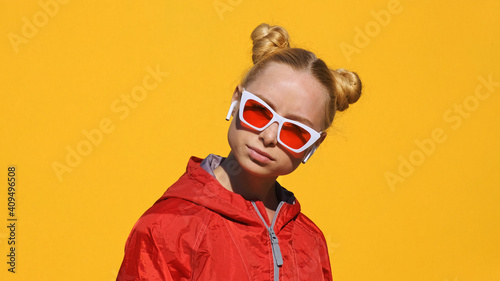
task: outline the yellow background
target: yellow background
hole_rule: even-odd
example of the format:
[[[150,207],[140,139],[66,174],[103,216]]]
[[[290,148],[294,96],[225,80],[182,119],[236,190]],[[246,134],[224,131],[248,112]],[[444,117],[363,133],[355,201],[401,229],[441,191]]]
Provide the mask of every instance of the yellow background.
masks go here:
[[[114,280],[121,263],[126,239],[135,221],[184,171],[189,155],[204,157],[210,153],[226,155],[229,151],[226,139],[227,123],[224,119],[234,87],[251,64],[251,31],[262,22],[281,25],[289,31],[293,45],[310,49],[334,68],[345,68],[358,72],[365,86],[361,100],[336,118],[329,137],[308,163],[279,181],[295,193],[305,212],[324,231],[329,247],[335,281],[458,281],[500,281],[500,190],[499,108],[500,102],[499,1],[432,1],[428,0],[318,1],[262,1],[229,0],[213,1],[76,1],[57,2],[43,1],[1,1],[0,6],[0,94],[1,134],[0,143],[2,190],[0,194],[1,223],[0,232],[0,280]],[[7,166],[17,167],[17,261],[15,274],[7,273]],[[67,148],[75,149],[88,139],[82,132],[96,130],[104,119],[114,128],[92,147],[92,151],[59,180],[52,163],[66,164]],[[120,98],[142,84],[148,67],[168,73],[125,118],[112,105],[123,105]],[[489,90],[481,85],[481,77],[495,81]],[[30,33],[23,18],[40,26]],[[477,87],[489,96],[478,100],[474,95]],[[48,15],[40,3],[56,3]],[[357,48],[348,56],[340,46]],[[400,176],[396,182],[388,181],[387,175]],[[431,141],[435,130],[441,131],[441,136]],[[418,143],[427,143],[427,155]],[[457,106],[467,108],[460,114]]]

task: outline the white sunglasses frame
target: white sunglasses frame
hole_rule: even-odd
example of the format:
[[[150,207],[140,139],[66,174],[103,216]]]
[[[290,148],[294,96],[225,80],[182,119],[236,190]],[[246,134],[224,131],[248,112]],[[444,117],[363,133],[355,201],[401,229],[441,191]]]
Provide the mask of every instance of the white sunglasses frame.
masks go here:
[[[300,122],[282,117],[282,116],[277,113],[264,101],[255,95],[249,92],[243,88],[242,96],[241,96],[239,108],[239,119],[243,122],[248,126],[255,130],[260,132],[264,130],[272,124],[278,121],[278,130],[277,141],[282,145],[289,150],[293,152],[298,153],[302,152],[315,144],[315,143],[321,136],[323,132],[319,132]],[[260,128],[256,127],[249,123],[244,119],[243,114],[245,104],[248,100],[252,100],[256,101],[267,109],[273,114],[273,118],[264,126]],[[285,122],[290,123],[302,128],[308,132],[311,136],[308,142],[300,148],[296,149],[292,148],[284,143],[280,139],[280,135],[282,127]],[[228,121],[236,104],[235,100],[231,105],[230,109],[226,118]],[[303,163],[305,163],[314,152],[316,149],[315,145],[305,158],[304,157]]]

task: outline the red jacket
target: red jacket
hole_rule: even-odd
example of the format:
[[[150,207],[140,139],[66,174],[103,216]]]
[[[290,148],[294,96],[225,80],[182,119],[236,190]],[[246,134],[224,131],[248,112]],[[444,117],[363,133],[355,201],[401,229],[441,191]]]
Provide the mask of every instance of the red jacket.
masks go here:
[[[117,281],[134,280],[259,280],[332,280],[331,271],[327,247],[323,234],[315,224],[300,212],[300,205],[289,191],[276,184],[278,199],[283,200],[276,211],[274,227],[265,227],[272,225],[261,201],[252,202],[224,188],[216,179],[200,166],[201,159],[192,156],[185,172],[139,219],[134,226],[126,242],[124,258],[117,277]]]

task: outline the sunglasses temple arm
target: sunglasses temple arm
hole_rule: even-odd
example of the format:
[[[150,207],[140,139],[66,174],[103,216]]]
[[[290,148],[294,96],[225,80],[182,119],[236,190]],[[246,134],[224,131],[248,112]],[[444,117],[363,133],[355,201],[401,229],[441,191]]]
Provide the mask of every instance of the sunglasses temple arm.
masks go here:
[[[231,105],[226,117],[226,120],[229,121],[235,106],[236,106],[237,102],[238,101],[233,101],[231,104]]]

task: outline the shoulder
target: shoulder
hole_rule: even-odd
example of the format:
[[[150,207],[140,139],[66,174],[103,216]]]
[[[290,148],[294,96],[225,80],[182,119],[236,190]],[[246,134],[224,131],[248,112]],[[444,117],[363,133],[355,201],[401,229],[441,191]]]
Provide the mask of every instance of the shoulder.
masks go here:
[[[149,240],[153,240],[157,243],[167,244],[176,243],[180,240],[189,241],[193,244],[197,239],[203,233],[210,219],[212,212],[204,207],[183,199],[175,198],[167,198],[167,199],[159,201],[149,208],[137,221],[133,227],[131,236],[141,237]]]
[[[301,257],[304,259],[308,259],[314,257],[316,257],[321,264],[327,280],[332,280],[327,276],[331,276],[331,272],[329,255],[327,242],[323,233],[317,225],[310,219],[301,212],[296,219],[296,225],[295,230],[297,233],[297,237],[301,237],[295,242],[296,247],[301,248],[307,255]]]
[[[202,207],[186,200],[175,198],[169,198],[154,204],[139,218],[133,227],[126,241],[124,257],[117,280],[125,280],[126,276],[142,280],[179,280],[183,276],[189,276],[192,253],[196,252],[199,246],[199,241],[204,233],[203,229],[207,224],[211,215],[209,211]]]
[[[302,231],[306,232],[312,237],[319,242],[322,241],[320,242],[326,243],[323,232],[321,230],[311,219],[301,212],[300,212],[297,217],[296,222],[296,226]]]

